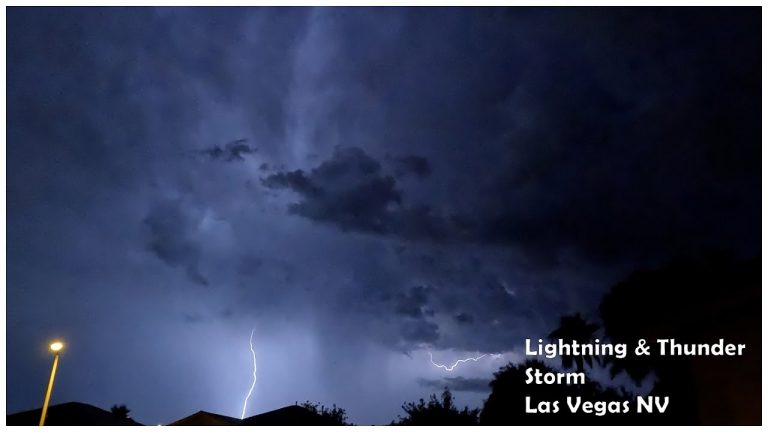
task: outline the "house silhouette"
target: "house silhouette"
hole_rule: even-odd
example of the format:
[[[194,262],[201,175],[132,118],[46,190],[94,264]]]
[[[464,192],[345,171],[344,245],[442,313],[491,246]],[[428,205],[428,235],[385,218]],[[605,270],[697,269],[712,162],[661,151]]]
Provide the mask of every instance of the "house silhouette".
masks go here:
[[[199,411],[191,415],[176,421],[170,424],[172,426],[235,426],[239,425],[244,426],[329,426],[334,425],[333,421],[299,405],[293,405],[245,418],[246,419],[239,419],[205,411]]]

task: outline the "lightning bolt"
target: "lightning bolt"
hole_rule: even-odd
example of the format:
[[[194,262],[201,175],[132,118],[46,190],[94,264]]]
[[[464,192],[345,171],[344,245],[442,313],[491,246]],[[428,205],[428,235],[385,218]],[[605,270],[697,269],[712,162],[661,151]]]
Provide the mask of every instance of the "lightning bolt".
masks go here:
[[[477,362],[485,357],[490,355],[490,359],[498,359],[502,358],[503,354],[499,353],[483,354],[477,357],[471,357],[457,360],[451,367],[442,364],[438,364],[434,362],[432,353],[428,352],[432,365],[438,368],[441,368],[449,372],[453,371],[459,364],[464,363],[470,361]]]
[[[477,357],[471,357],[464,359],[460,359],[456,361],[453,365],[449,367],[445,365],[434,363],[433,356],[431,352],[427,352],[429,353],[430,361],[435,367],[442,368],[449,372],[453,371],[459,364],[467,362],[472,361],[476,362],[483,358],[487,356],[487,354],[483,354]]]
[[[252,340],[255,329],[253,329],[250,336],[249,342],[250,350],[252,354],[253,364],[253,380],[250,388],[246,397],[244,401],[243,408],[241,416],[241,419],[244,419],[246,411],[248,401],[251,396],[256,383],[257,376],[256,375],[257,369],[255,353]]]

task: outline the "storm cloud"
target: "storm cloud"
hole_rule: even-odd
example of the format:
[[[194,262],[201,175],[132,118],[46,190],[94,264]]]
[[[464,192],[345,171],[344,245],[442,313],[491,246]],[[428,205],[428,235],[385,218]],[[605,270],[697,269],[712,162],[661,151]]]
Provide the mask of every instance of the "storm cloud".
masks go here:
[[[356,423],[388,423],[398,414],[403,400],[417,400],[433,388],[448,386],[477,407],[499,362],[477,363],[477,376],[445,377],[429,363],[428,350],[441,351],[447,362],[462,352],[505,353],[516,351],[524,338],[546,336],[564,312],[593,312],[603,291],[630,271],[712,247],[745,256],[760,249],[760,9],[652,8],[232,8],[12,8],[8,9],[7,175],[8,235],[8,412],[37,407],[49,365],[38,345],[56,334],[71,342],[54,397],[108,406],[126,402],[137,420],[150,423],[170,422],[201,409],[238,416],[250,376],[249,335],[254,328],[261,375],[253,401],[254,413],[309,399],[345,407]]]
[[[181,266],[193,282],[207,286],[208,282],[198,268],[200,245],[195,241],[194,237],[196,226],[196,221],[192,219],[192,215],[179,207],[179,203],[164,203],[151,210],[144,222],[148,229],[147,249],[171,267]]]

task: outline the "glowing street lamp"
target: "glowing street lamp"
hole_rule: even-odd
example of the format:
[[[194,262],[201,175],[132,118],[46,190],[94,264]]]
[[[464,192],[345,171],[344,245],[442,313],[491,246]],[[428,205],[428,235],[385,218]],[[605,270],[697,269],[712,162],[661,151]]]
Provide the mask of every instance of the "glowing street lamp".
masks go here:
[[[60,353],[64,347],[63,342],[57,340],[52,342],[49,347],[54,354],[54,359],[45,397],[40,420],[39,426],[43,426],[46,418],[48,406],[53,386],[56,371]]]

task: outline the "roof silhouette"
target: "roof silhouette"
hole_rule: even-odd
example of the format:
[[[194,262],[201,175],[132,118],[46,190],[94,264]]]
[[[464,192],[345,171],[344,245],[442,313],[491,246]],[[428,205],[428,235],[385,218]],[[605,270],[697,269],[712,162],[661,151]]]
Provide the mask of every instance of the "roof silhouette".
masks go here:
[[[284,425],[301,426],[335,425],[330,419],[329,419],[298,405],[292,405],[257,415],[245,418],[241,424],[252,426],[280,426]]]
[[[234,426],[238,425],[251,426],[304,426],[335,425],[332,421],[304,407],[296,405],[292,405],[249,417],[242,420],[236,418],[208,412],[204,411],[200,411],[169,424],[172,426]]]
[[[236,418],[203,411],[199,411],[193,414],[176,421],[170,424],[172,426],[220,426],[241,425],[242,420]]]
[[[89,404],[77,402],[68,402],[49,406],[45,425],[58,426],[140,426],[141,424],[129,418],[121,418],[117,417],[110,412]],[[42,408],[39,408],[13,414],[6,416],[7,426],[36,426],[39,424]]]

